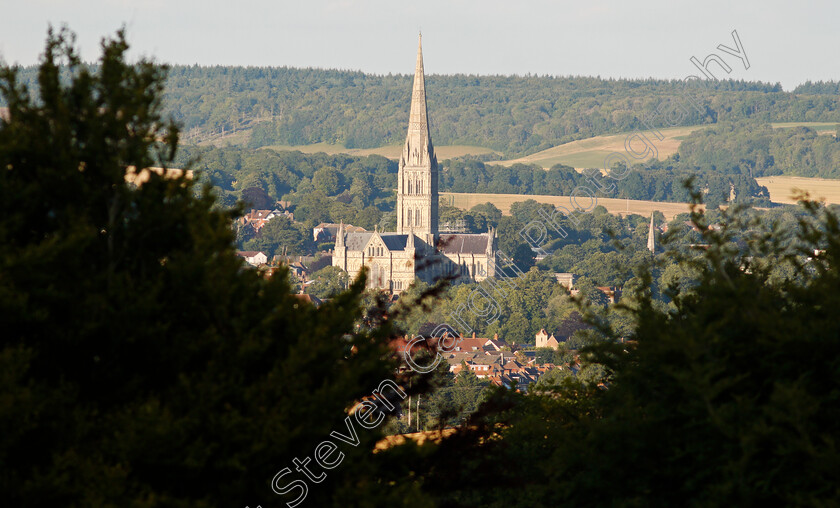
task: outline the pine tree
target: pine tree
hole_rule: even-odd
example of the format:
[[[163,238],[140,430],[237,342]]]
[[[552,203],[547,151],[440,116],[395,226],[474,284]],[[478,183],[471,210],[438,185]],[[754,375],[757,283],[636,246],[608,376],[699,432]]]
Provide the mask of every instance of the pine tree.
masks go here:
[[[333,431],[346,432],[347,407],[395,375],[383,344],[390,332],[383,313],[359,329],[364,278],[318,309],[292,295],[285,269],[266,281],[235,256],[232,220],[242,209],[220,210],[209,187],[201,187],[186,173],[170,178],[154,173],[140,186],[126,183],[127,168],[168,167],[177,151],[178,127],[161,117],[161,98],[166,69],[149,61],[127,64],[124,32],[102,43],[102,58],[95,67],[82,64],[68,30],[50,31],[39,70],[37,91],[19,85],[15,68],[0,69],[0,91],[9,105],[9,119],[0,123],[0,499],[10,506],[265,506],[290,501],[271,492],[271,480],[296,457],[304,458]],[[343,446],[344,462],[317,485],[309,485],[309,506],[383,505],[408,496],[412,484],[382,488],[371,451],[381,431],[360,429],[358,446]],[[409,496],[405,505],[420,505],[423,499]]]

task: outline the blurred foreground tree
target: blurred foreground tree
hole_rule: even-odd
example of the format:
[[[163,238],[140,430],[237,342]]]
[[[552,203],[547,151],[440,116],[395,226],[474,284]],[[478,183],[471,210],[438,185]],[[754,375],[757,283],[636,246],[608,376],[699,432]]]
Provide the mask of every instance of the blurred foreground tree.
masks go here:
[[[102,43],[102,58],[94,68],[81,64],[68,31],[50,32],[38,74],[38,91],[29,91],[16,81],[17,69],[0,68],[0,92],[9,105],[9,117],[0,121],[0,498],[7,506],[238,506],[281,503],[269,486],[277,472],[307,455],[334,430],[346,433],[347,407],[393,375],[393,365],[384,354],[388,326],[357,329],[364,278],[318,309],[292,296],[285,269],[266,281],[235,256],[232,220],[242,209],[220,210],[207,186],[202,190],[185,175],[168,179],[153,173],[140,187],[125,183],[126,167],[168,166],[176,153],[178,128],[160,117],[165,69],[147,61],[127,64],[124,32]],[[359,428],[357,446],[340,446],[345,462],[307,495],[311,506],[407,505],[423,504],[410,485],[380,486],[370,451],[381,432]]]
[[[726,214],[722,231],[709,228],[700,214],[693,217],[709,247],[698,255],[673,253],[694,283],[669,286],[670,306],[652,301],[650,291],[640,291],[622,310],[631,315],[632,332],[619,334],[604,326],[602,339],[582,353],[592,363],[577,375],[546,378],[527,396],[498,388],[465,429],[445,442],[416,469],[425,471],[424,484],[439,506],[829,506],[837,506],[840,501],[840,327],[835,313],[840,304],[840,223],[837,215],[813,202],[803,203],[810,216],[801,221],[797,241],[791,243],[784,229],[750,220],[748,215]],[[643,287],[651,287],[653,278],[649,270],[642,272]],[[780,273],[778,264],[790,267]],[[493,467],[504,463],[517,467]]]

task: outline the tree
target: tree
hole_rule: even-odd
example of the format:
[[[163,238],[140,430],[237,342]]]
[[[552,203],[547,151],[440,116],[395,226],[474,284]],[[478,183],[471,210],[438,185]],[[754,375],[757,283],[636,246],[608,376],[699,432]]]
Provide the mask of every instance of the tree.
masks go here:
[[[260,187],[250,187],[242,190],[242,200],[248,208],[259,209],[272,209],[275,201],[270,197],[264,189]]]
[[[124,60],[128,46],[122,31],[102,44],[102,57],[95,68],[82,64],[68,32],[50,31],[38,74],[38,89],[31,92],[18,83],[16,69],[0,68],[0,91],[9,108],[9,121],[0,121],[0,434],[0,496],[13,506],[244,506],[279,502],[269,486],[279,470],[308,454],[335,429],[345,429],[346,407],[392,377],[395,365],[384,356],[388,322],[357,329],[364,278],[334,300],[316,309],[291,295],[286,269],[267,280],[243,265],[234,252],[232,220],[242,209],[218,210],[209,187],[200,188],[185,175],[169,178],[153,174],[139,187],[125,183],[126,167],[168,166],[177,150],[178,128],[160,116],[165,69],[145,60],[131,66]],[[348,490],[369,502],[423,504],[412,487],[378,485],[377,458],[368,453],[381,435],[378,430],[358,431],[359,447],[342,446],[343,464],[307,495],[312,506],[348,506]]]
[[[373,206],[369,206],[357,212],[354,221],[354,225],[370,230],[373,230],[380,222],[382,220],[383,214],[380,210]]]
[[[313,249],[313,243],[310,238],[309,232],[300,225],[294,223],[285,216],[277,216],[269,221],[257,232],[255,237],[244,244],[245,250],[253,250],[262,251],[271,256],[280,255],[284,252],[290,255],[302,255],[310,253]]]
[[[313,173],[312,182],[316,189],[328,196],[333,196],[339,193],[341,188],[342,175],[335,168],[329,167],[324,167]]]
[[[502,218],[502,213],[496,206],[489,202],[487,203],[476,205],[470,209],[470,213],[483,215],[486,218],[487,222],[495,226],[498,225],[499,220]]]
[[[545,347],[541,347],[536,349],[536,353],[535,357],[536,361],[536,364],[540,365],[548,363],[553,363],[554,354],[554,350],[551,348]]]
[[[346,289],[348,281],[347,273],[340,268],[335,266],[328,266],[312,274],[313,283],[307,288],[306,292],[322,299],[330,298],[335,296]]]
[[[527,244],[522,243],[518,245],[512,255],[514,264],[522,271],[528,271],[534,264],[534,253],[531,247]]]
[[[298,194],[296,201],[295,215],[296,219],[303,222],[308,226],[313,227],[319,223],[330,221],[330,207],[333,203],[321,190],[308,193]]]

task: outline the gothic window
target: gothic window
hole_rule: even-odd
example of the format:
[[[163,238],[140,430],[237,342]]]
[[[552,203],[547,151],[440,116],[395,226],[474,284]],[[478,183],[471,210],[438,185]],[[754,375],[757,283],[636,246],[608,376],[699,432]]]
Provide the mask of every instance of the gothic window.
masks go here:
[[[410,179],[408,182],[408,189],[407,193],[410,194],[412,193],[412,182]]]
[[[409,226],[412,224],[412,211],[413,210],[409,209],[407,211],[407,221],[406,221]]]
[[[421,220],[420,222],[421,216],[419,209],[416,209],[415,212],[415,226],[420,226],[421,224]]]

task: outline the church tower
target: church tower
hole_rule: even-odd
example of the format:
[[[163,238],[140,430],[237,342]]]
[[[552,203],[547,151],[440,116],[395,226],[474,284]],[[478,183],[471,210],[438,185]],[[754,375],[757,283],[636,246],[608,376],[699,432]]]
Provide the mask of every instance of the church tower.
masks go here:
[[[399,162],[397,198],[397,234],[408,234],[412,232],[429,244],[434,245],[438,229],[438,165],[431,139],[428,121],[422,51],[422,36],[420,36],[412,94],[408,131],[404,147]]]

